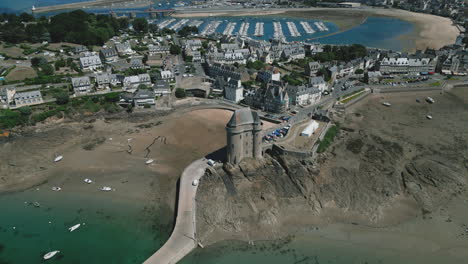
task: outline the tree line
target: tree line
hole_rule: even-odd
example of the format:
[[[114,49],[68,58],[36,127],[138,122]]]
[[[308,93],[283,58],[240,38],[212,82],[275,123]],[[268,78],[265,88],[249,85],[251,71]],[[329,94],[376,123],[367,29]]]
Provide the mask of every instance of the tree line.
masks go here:
[[[50,42],[68,42],[86,45],[102,45],[119,31],[128,28],[130,21],[126,18],[117,18],[107,15],[98,15],[87,13],[81,10],[77,10],[71,12],[61,13],[49,18],[44,17],[36,18],[29,14],[23,13],[19,15],[13,14],[0,14],[0,21],[4,21],[0,26],[0,40],[10,43],[16,43],[27,42],[34,43],[46,41]]]

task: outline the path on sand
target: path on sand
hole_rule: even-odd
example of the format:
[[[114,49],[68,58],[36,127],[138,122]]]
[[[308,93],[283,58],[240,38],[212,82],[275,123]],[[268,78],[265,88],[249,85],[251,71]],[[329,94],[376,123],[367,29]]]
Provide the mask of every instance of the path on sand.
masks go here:
[[[169,264],[176,263],[180,260],[197,246],[196,231],[196,209],[195,198],[198,186],[193,186],[192,182],[201,178],[204,174],[207,167],[208,167],[206,159],[200,159],[193,162],[183,171],[179,184],[179,196],[176,223],[173,231],[168,241],[160,249],[144,262],[144,264]]]

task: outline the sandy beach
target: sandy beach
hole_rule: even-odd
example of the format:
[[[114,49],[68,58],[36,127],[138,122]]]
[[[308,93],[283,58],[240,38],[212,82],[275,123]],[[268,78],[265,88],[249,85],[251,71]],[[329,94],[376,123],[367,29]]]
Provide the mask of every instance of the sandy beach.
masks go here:
[[[173,17],[195,17],[232,16],[276,16],[280,15],[294,17],[325,20],[336,24],[341,29],[336,34],[350,29],[359,25],[364,22],[366,18],[372,16],[397,18],[411,23],[415,25],[415,30],[409,34],[402,37],[407,41],[413,42],[415,47],[408,48],[407,51],[423,50],[427,48],[437,49],[449,44],[453,44],[460,31],[454,26],[449,18],[441,17],[433,15],[413,12],[397,9],[366,8],[364,9],[320,8],[305,8],[303,9],[264,10],[248,9],[250,10],[207,12],[195,10],[174,14]]]

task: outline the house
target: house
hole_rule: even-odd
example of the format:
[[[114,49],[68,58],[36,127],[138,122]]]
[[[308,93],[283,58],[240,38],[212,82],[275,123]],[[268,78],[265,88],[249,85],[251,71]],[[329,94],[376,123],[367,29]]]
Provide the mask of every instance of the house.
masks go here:
[[[152,45],[154,46],[149,46],[149,48],[148,52],[150,56],[152,56],[158,54],[169,54],[170,52],[170,46],[166,45]]]
[[[92,89],[91,84],[90,78],[86,76],[82,77],[78,77],[74,78],[71,79],[73,89],[74,89],[75,94],[85,94],[90,93]]]
[[[382,59],[379,64],[379,69],[382,74],[418,74],[422,72],[426,72],[427,73],[431,72],[435,72],[435,68],[437,64],[437,57],[433,59],[429,58],[408,58],[404,57],[396,58],[389,58],[387,57]]]
[[[113,62],[117,60],[118,59],[118,55],[117,50],[113,47],[109,47],[111,48],[105,48],[100,51],[100,54],[103,59],[107,62]]]
[[[202,57],[201,52],[197,50],[186,49],[185,51],[185,55],[188,56],[192,57],[192,62],[200,62],[200,63],[204,62],[203,58]]]
[[[145,67],[143,63],[141,58],[131,58],[130,61],[130,68],[133,69],[144,69]]]
[[[96,55],[91,55],[89,56],[81,57],[80,60],[80,66],[82,70],[86,71],[90,71],[95,70],[99,68],[102,68],[102,63],[100,58]]]
[[[289,47],[283,50],[281,54],[281,57],[288,60],[292,60],[301,59],[305,58],[305,51],[303,47],[304,46],[291,46],[293,47]]]
[[[74,49],[74,53],[77,54],[79,54],[83,52],[88,52],[88,48],[86,46],[80,45],[78,47],[77,45]]]
[[[164,61],[168,55],[159,54],[155,54],[155,55],[148,56],[148,59],[146,63],[149,66],[159,66],[159,67],[163,66]]]
[[[185,49],[196,50],[200,49],[202,47],[202,43],[200,39],[194,39],[192,40],[186,40],[185,43]]]
[[[153,91],[148,89],[140,89],[136,91],[133,97],[134,106],[138,108],[142,108],[150,106],[150,107],[155,105],[155,96]]]
[[[173,75],[172,71],[166,70],[164,70],[160,72],[161,78],[163,80],[172,80],[174,77],[174,73]]]
[[[221,47],[221,50],[226,50],[224,51],[231,50],[235,50],[240,48],[238,44],[236,43],[222,43],[220,47]]]
[[[266,88],[262,88],[257,90],[252,93],[248,94],[244,99],[246,104],[252,107],[275,113],[282,113],[289,109],[289,105],[290,99],[284,83],[276,81],[272,81],[268,83]]]
[[[306,67],[305,71],[306,75],[311,76],[315,76],[320,69],[321,67],[320,63],[313,61],[315,62],[309,62],[307,66]]]
[[[310,78],[309,83],[312,87],[319,89],[319,90],[321,93],[325,91],[327,89],[327,85],[325,81],[322,76],[317,76],[319,77],[314,77]]]
[[[306,86],[302,85],[300,86],[296,86],[288,85],[287,90],[290,100],[291,104],[296,105],[304,106],[317,103],[320,100],[321,96],[321,92],[319,88],[314,87],[310,85]]]
[[[99,73],[101,74],[96,74],[96,84],[98,89],[107,89],[121,85],[124,78],[124,76],[122,75],[113,74],[109,73]]]
[[[154,92],[155,96],[167,96],[171,94],[170,83],[164,80],[157,80],[153,87]]]
[[[132,49],[129,41],[127,41],[123,43],[116,43],[115,46],[117,52],[120,56],[131,55],[135,53]]]
[[[38,90],[34,90],[36,91],[20,92],[15,92],[14,97],[13,95],[14,103],[16,108],[20,107],[25,106],[35,105],[43,103],[43,99],[40,91]]]
[[[268,83],[271,81],[280,81],[280,76],[281,78],[280,72],[277,68],[273,68],[269,70],[259,71],[257,74],[257,80],[258,80],[264,83]]]
[[[227,83],[224,88],[224,98],[228,100],[236,103],[240,102],[243,98],[243,90],[244,90],[240,80],[236,79],[232,79],[230,77]]]
[[[231,65],[224,65],[217,63],[213,63],[215,64],[207,64],[205,69],[207,73],[207,75],[214,79],[220,76],[227,80],[228,78],[237,79],[241,80],[242,82],[250,80],[250,75],[244,70],[242,70]]]
[[[139,85],[142,85],[151,86],[151,79],[149,75],[150,74],[138,74],[140,75],[128,76],[123,79],[123,88],[126,90],[132,90],[137,89]]]
[[[378,71],[370,71],[366,74],[368,74],[368,84],[378,84],[382,78],[382,74]]]
[[[212,54],[214,62],[215,63],[227,64],[231,65],[236,63],[239,64],[246,64],[246,60],[243,54],[241,53],[227,52],[225,53],[216,53]]]

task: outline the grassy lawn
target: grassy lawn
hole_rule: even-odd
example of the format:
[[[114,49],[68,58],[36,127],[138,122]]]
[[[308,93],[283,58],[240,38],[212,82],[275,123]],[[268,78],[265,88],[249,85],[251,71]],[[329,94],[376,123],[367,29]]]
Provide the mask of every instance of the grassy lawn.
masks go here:
[[[431,83],[428,85],[433,86],[440,86],[441,85],[440,81],[436,81],[436,82]]]
[[[339,102],[342,103],[343,103],[343,104],[348,102],[360,96],[365,92],[363,91],[361,91],[357,93],[344,99]]]
[[[37,73],[36,72],[33,68],[29,67],[21,66],[19,66],[15,68],[6,76],[7,81],[21,81],[27,78],[33,78],[37,77]]]
[[[331,144],[338,133],[339,131],[339,127],[335,125],[332,125],[327,131],[323,139],[324,140],[321,140],[317,149],[317,153],[321,153],[325,151]]]

